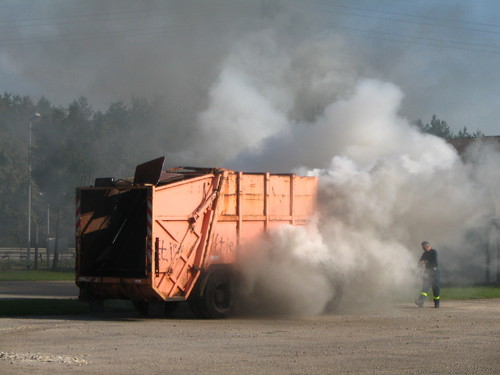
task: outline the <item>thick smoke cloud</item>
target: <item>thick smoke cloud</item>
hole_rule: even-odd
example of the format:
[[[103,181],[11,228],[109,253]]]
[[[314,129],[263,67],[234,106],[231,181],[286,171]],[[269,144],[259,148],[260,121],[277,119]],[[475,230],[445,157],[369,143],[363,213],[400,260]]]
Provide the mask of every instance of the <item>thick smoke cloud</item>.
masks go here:
[[[421,119],[427,122],[434,113],[447,121],[456,133],[466,125],[472,132],[478,128],[487,134],[495,135],[497,127],[495,98],[498,94],[497,60],[498,50],[498,28],[496,17],[500,6],[494,2],[438,2],[427,0],[416,3],[383,0],[376,3],[364,0],[307,1],[281,0],[242,1],[214,0],[209,2],[172,0],[140,2],[125,0],[98,1],[48,0],[29,4],[15,1],[4,1],[1,14],[0,85],[6,91],[34,96],[44,95],[56,105],[64,105],[81,95],[87,96],[95,108],[102,109],[115,100],[129,100],[131,96],[164,96],[166,101],[181,104],[180,110],[196,114],[204,107],[206,95],[220,71],[220,64],[250,33],[270,28],[279,35],[277,53],[283,48],[292,49],[302,40],[333,33],[343,40],[352,57],[350,64],[353,71],[371,73],[367,76],[395,82],[406,93],[402,103],[404,112],[412,120]],[[314,115],[315,103],[302,100],[293,107],[297,117]],[[303,58],[295,60],[297,84],[304,75],[309,75],[307,51],[303,51]],[[310,51],[319,64],[331,64],[339,55],[332,57],[326,48],[323,55]],[[175,114],[182,127],[190,126],[194,118]],[[305,94],[310,89],[302,84]]]
[[[322,72],[311,58],[308,79],[300,84],[310,88],[307,94],[282,77],[288,77],[297,57],[294,51],[283,52],[278,59],[261,52],[273,44],[266,41],[240,47],[249,48],[258,45],[258,53],[244,51],[248,57],[280,66],[278,78],[274,75],[253,74],[249,59],[228,58],[219,79],[213,87],[210,104],[200,117],[200,126],[210,130],[204,135],[218,137],[217,147],[225,152],[217,156],[225,163],[256,169],[295,169],[299,173],[318,176],[320,180],[319,218],[310,229],[284,228],[274,233],[268,241],[257,245],[262,255],[242,264],[248,278],[248,294],[264,296],[264,306],[293,313],[319,313],[328,301],[331,274],[344,279],[346,300],[356,306],[395,298],[415,286],[417,260],[420,254],[419,243],[426,238],[440,251],[447,280],[459,280],[465,264],[469,269],[479,267],[483,259],[478,250],[478,239],[485,230],[491,229],[491,219],[497,215],[494,205],[499,176],[488,172],[498,158],[498,151],[483,147],[479,153],[472,150],[468,158],[477,162],[465,164],[453,147],[440,138],[421,133],[399,114],[404,93],[394,84],[375,79],[357,78],[355,74],[347,77],[343,64],[334,65]],[[302,95],[307,98],[317,95],[332,100],[327,103],[318,101],[312,121],[306,122],[307,116],[296,118],[296,99]],[[338,85],[316,84],[314,77],[326,77],[323,82],[330,80],[347,82],[338,92]],[[252,97],[249,107],[233,98]],[[325,39],[323,43],[334,52],[338,45]],[[214,156],[213,150],[205,149],[207,156]],[[233,79],[228,85],[228,74]]]
[[[428,240],[438,249],[449,280],[471,265],[480,269],[479,240],[485,232],[493,243],[499,230],[490,221],[498,215],[498,150],[484,145],[471,150],[466,164],[444,140],[417,132],[409,121],[436,113],[461,129],[470,107],[492,106],[480,95],[469,95],[466,102],[454,93],[462,91],[461,81],[471,84],[478,76],[457,62],[469,58],[452,49],[438,59],[413,38],[393,43],[394,35],[382,34],[388,25],[396,27],[386,13],[362,18],[371,34],[355,33],[348,12],[312,2],[307,10],[293,2],[231,2],[220,0],[206,4],[199,2],[150,2],[152,13],[136,2],[52,2],[27,18],[35,21],[11,23],[0,59],[3,86],[46,95],[51,100],[62,101],[85,94],[97,108],[110,102],[135,96],[159,95],[165,102],[170,123],[181,129],[182,139],[170,139],[167,151],[146,135],[135,133],[137,148],[166,155],[171,164],[214,165],[237,169],[279,172],[293,171],[320,177],[319,215],[310,228],[282,228],[258,245],[262,255],[242,264],[247,278],[246,291],[249,296],[259,292],[286,312],[316,314],[326,305],[331,294],[330,283],[332,275],[345,280],[345,301],[356,305],[386,300],[415,286],[415,267],[421,240]],[[423,36],[430,29],[407,18],[397,25],[413,25],[404,31]],[[473,33],[450,25],[445,31],[434,24],[442,38]],[[442,9],[434,3],[418,14],[435,14]],[[455,16],[466,16],[463,6],[450,9]],[[489,97],[495,98],[493,84],[485,86]],[[21,12],[10,6],[11,17],[19,19]],[[481,69],[487,69],[489,59],[480,60]],[[485,121],[469,126],[469,131],[479,127]],[[342,7],[353,2],[335,1]],[[476,97],[474,105],[463,105]],[[98,14],[106,15],[103,23]],[[155,135],[162,133],[161,125]]]
[[[34,95],[44,95],[57,104],[63,104],[81,95],[88,97],[92,105],[98,109],[104,109],[111,102],[119,100],[128,101],[132,95],[142,97],[175,95],[179,102],[190,100],[193,107],[200,99],[199,92],[207,89],[215,73],[215,68],[237,36],[249,30],[251,22],[235,15],[253,10],[244,5],[231,6],[220,0],[207,4],[194,1],[150,1],[146,3],[138,3],[134,1],[89,1],[85,2],[54,0],[32,5],[27,9],[18,3],[4,8],[2,41],[1,66],[6,73],[1,75],[3,86],[8,90]]]
[[[94,107],[101,110],[115,100],[129,100],[131,96],[164,96],[165,100],[180,105],[180,110],[197,114],[204,106],[207,93],[220,70],[220,64],[249,33],[269,28],[280,35],[277,48],[294,48],[299,41],[333,33],[343,40],[351,56],[350,63],[352,70],[370,72],[369,76],[394,82],[406,92],[402,103],[404,112],[411,120],[421,119],[427,122],[434,113],[447,121],[456,133],[466,125],[472,132],[478,128],[487,134],[495,135],[497,127],[494,98],[498,96],[498,79],[496,74],[498,49],[498,28],[496,24],[499,5],[494,2],[437,2],[428,0],[414,4],[385,0],[375,3],[364,0],[306,1],[280,0],[242,1],[215,0],[208,3],[191,0],[150,1],[143,3],[132,1],[97,1],[50,0],[31,4],[7,0],[3,3],[1,20],[0,81],[3,90],[35,96],[44,95],[56,105],[64,105],[81,95],[87,96]],[[294,106],[298,116],[310,115],[314,102],[301,101]],[[311,63],[304,52],[303,59],[295,61],[297,75],[311,73],[301,68]],[[313,52],[318,64],[331,64],[333,59],[327,48],[321,57]],[[194,118],[175,114],[180,126],[190,126]]]

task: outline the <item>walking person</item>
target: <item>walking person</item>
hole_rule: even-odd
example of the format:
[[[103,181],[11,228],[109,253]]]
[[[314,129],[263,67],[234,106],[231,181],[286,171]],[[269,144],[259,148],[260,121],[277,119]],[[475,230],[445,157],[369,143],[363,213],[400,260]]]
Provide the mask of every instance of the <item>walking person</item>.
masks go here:
[[[423,251],[424,251],[419,261],[419,265],[422,265],[424,268],[421,293],[415,301],[415,302],[418,307],[423,307],[424,302],[428,295],[428,290],[432,288],[434,300],[434,307],[439,309],[440,301],[440,278],[438,264],[438,255],[436,250],[432,248],[428,241],[423,241],[421,244]]]

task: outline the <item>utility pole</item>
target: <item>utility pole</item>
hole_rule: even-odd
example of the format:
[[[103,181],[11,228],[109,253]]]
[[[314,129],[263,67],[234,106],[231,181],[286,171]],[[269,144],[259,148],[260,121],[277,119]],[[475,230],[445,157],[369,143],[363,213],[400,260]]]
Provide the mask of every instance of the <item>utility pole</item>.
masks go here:
[[[31,237],[31,209],[32,187],[32,143],[32,122],[35,120],[40,118],[42,116],[38,113],[34,113],[29,120],[29,137],[28,160],[28,173],[29,171],[28,180],[28,227],[27,250],[27,262],[28,268],[30,267]]]

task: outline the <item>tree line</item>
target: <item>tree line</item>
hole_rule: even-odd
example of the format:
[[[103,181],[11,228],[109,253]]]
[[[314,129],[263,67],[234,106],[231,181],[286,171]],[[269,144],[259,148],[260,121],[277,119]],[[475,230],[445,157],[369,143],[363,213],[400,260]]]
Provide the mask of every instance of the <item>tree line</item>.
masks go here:
[[[424,133],[428,133],[446,139],[472,138],[485,136],[480,130],[470,133],[466,126],[456,134],[453,133],[446,121],[440,119],[435,115],[433,115],[430,123],[424,124],[421,119],[416,120],[413,124]]]
[[[31,211],[32,233],[32,243],[38,237],[40,243],[47,237],[65,236],[71,245],[74,231],[74,213],[75,187],[90,185],[96,175],[128,177],[138,163],[157,157],[161,150],[172,146],[173,142],[169,134],[172,127],[166,119],[164,102],[133,97],[129,105],[119,102],[112,103],[105,111],[94,111],[85,96],[73,101],[67,107],[53,106],[44,96],[35,102],[31,97],[4,93],[0,99],[0,247],[27,247],[29,169],[31,164],[32,207]],[[31,148],[28,146],[31,132]]]
[[[31,163],[32,208],[31,212],[32,230],[31,239],[43,246],[45,238],[58,236],[67,237],[69,243],[73,245],[74,227],[74,187],[93,184],[93,177],[127,177],[137,164],[167,154],[167,150],[174,153],[188,146],[187,140],[194,130],[185,124],[194,123],[193,111],[179,110],[182,103],[169,102],[158,98],[150,100],[142,98],[132,98],[129,105],[120,101],[111,103],[107,109],[95,111],[84,96],[64,107],[52,105],[44,96],[35,102],[31,97],[4,93],[0,98],[0,247],[26,247],[27,241],[29,167]],[[434,115],[429,123],[425,124],[419,119],[413,124],[424,132],[433,134],[443,138],[474,137],[482,136],[482,132],[469,133],[466,127],[454,136],[447,123]],[[169,116],[170,113],[182,113],[186,116],[181,118]],[[29,148],[30,132],[32,142]]]

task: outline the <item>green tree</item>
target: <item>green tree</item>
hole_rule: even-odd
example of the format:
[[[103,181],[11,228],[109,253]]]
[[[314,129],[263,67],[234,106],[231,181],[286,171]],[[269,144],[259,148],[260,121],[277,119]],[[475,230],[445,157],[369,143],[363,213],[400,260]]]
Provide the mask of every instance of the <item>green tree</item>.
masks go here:
[[[422,132],[432,134],[445,139],[468,138],[482,137],[484,135],[480,130],[470,133],[466,127],[459,131],[457,135],[452,132],[449,126],[446,121],[438,119],[436,115],[433,115],[430,123],[424,124],[421,119],[419,119],[413,123],[416,127],[422,131]]]
[[[95,161],[92,151],[93,137],[93,123],[92,119],[93,111],[86,98],[82,97],[70,104],[67,109],[63,108],[51,108],[50,112],[42,115],[41,122],[37,128],[34,151],[35,159],[33,175],[44,197],[45,209],[49,204],[52,215],[53,231],[57,230],[60,235],[71,240],[73,236],[74,210],[74,188],[88,181]],[[55,227],[55,223],[60,223],[60,227]]]
[[[467,127],[465,127],[461,130],[460,130],[455,138],[472,138],[481,137],[485,135],[479,130],[477,130],[473,133],[469,133]]]
[[[29,133],[29,119],[36,110],[34,105],[29,97],[4,93],[0,98],[0,229],[0,242],[6,246],[26,246],[27,234],[28,206],[27,202],[28,194],[28,155]],[[33,182],[32,187],[33,192],[37,192],[37,186]]]
[[[129,106],[120,101],[111,104],[107,110],[95,112],[83,96],[66,106],[53,106],[47,98],[41,97],[35,104],[30,97],[4,93],[0,99],[0,246],[26,246],[27,228],[28,166],[29,119],[37,111],[42,117],[32,125],[32,223],[45,235],[47,228],[47,213],[50,206],[51,237],[55,234],[55,223],[60,222],[59,234],[70,239],[74,237],[74,190],[76,186],[91,184],[94,177],[129,177],[137,164],[159,156],[182,151],[190,140],[190,128],[177,125],[189,123],[186,119],[192,114],[187,111],[183,112],[186,118],[181,117],[175,121],[166,115],[180,103],[175,102],[169,103],[159,97],[152,100],[133,97]]]
[[[422,131],[426,133],[432,134],[442,138],[449,139],[453,138],[454,135],[446,121],[441,120],[434,114],[430,122],[424,125],[420,119],[416,121],[415,125]]]

